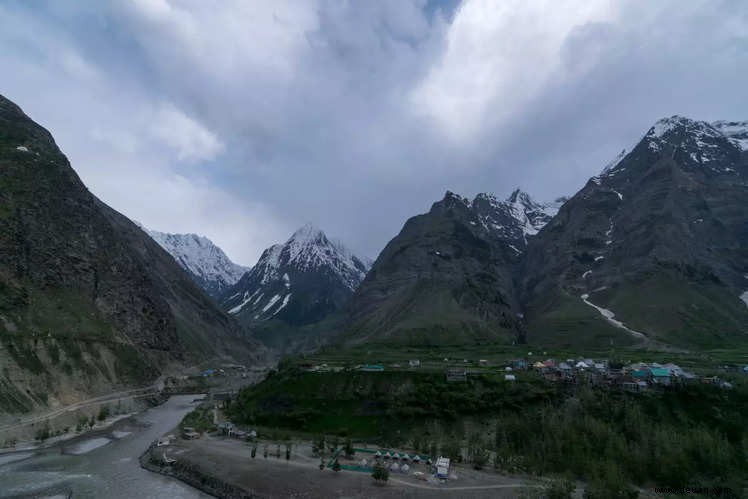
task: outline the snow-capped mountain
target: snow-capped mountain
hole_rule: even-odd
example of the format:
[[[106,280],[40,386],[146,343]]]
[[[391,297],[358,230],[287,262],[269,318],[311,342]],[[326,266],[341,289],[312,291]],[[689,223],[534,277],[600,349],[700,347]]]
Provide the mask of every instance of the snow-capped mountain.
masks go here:
[[[397,341],[453,344],[465,341],[486,341],[505,340],[510,336],[517,341],[524,337],[517,320],[519,308],[513,281],[513,272],[533,238],[553,217],[564,199],[548,204],[537,203],[526,193],[516,189],[506,200],[498,200],[493,194],[478,194],[473,201],[448,191],[443,199],[433,204],[429,212],[413,217],[407,221],[398,235],[389,242],[377,259],[366,278],[355,294],[349,309],[350,320],[347,328],[353,341],[388,338]]]
[[[665,148],[684,155],[683,162],[685,167],[704,167],[713,173],[737,173],[736,165],[741,163],[741,153],[748,150],[748,121],[738,122],[721,121],[709,122],[690,119],[676,115],[658,120],[643,137],[640,143],[645,145],[650,153],[661,153]],[[620,166],[628,151],[624,150],[603,170],[601,175],[592,179],[599,183],[600,178],[613,176],[624,171]]]
[[[472,210],[477,216],[481,224],[497,237],[503,240],[520,252],[527,244],[527,236],[533,236],[553,218],[562,204],[566,201],[566,198],[559,198],[555,201],[550,203],[539,203],[533,200],[530,195],[516,188],[505,201],[498,200],[493,194],[482,193],[477,195],[471,205]]]
[[[745,341],[748,324],[748,310],[741,298],[746,291],[748,214],[748,122],[706,122],[673,115],[656,121],[633,148],[618,155],[607,167],[566,203],[557,216],[529,243],[519,277],[522,295],[529,299],[523,304],[529,336],[541,337],[554,329],[569,331],[565,342],[595,338],[622,343],[641,341],[640,331],[650,339],[688,347],[723,344],[736,338]],[[574,310],[569,297],[586,307]]]
[[[265,250],[256,265],[248,272],[223,296],[222,305],[224,309],[244,322],[266,321],[270,319],[278,319],[288,324],[300,326],[317,322],[342,308],[364,278],[369,268],[365,260],[357,257],[343,245],[328,238],[322,230],[308,224],[298,230],[283,244],[276,244]]]
[[[143,228],[144,230],[180,264],[197,284],[212,298],[217,299],[230,287],[236,283],[248,269],[231,261],[223,251],[208,238],[193,234],[172,234],[155,231]]]

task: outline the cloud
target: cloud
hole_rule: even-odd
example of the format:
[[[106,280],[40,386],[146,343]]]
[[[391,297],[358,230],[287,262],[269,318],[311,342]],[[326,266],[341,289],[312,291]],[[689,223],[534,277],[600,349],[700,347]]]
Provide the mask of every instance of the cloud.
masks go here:
[[[151,135],[176,151],[178,161],[195,161],[212,159],[224,150],[224,146],[214,133],[208,130],[195,120],[187,116],[171,104],[161,103],[153,117],[153,121],[149,129]]]
[[[89,2],[5,3],[0,7],[0,62],[4,69],[2,92],[50,129],[91,191],[116,208],[154,229],[207,234],[242,264],[252,264],[263,248],[286,238],[295,227],[310,220],[368,256],[375,256],[408,217],[424,211],[448,189],[471,195],[486,190],[505,196],[518,184],[544,200],[572,193],[619,151],[635,142],[658,117],[678,113],[705,119],[746,119],[748,115],[744,84],[748,71],[748,5],[726,1],[662,2],[502,1],[383,0],[379,2],[194,0],[125,0],[111,3]]]
[[[514,117],[548,82],[561,63],[561,51],[566,40],[575,29],[588,23],[609,21],[613,14],[613,3],[606,1],[591,2],[582,0],[560,2],[556,0],[536,1],[515,0],[498,2],[491,0],[476,0],[465,3],[459,10],[447,34],[445,51],[426,77],[410,94],[414,105],[422,112],[439,122],[448,138],[465,139],[475,135],[488,121],[502,123]]]

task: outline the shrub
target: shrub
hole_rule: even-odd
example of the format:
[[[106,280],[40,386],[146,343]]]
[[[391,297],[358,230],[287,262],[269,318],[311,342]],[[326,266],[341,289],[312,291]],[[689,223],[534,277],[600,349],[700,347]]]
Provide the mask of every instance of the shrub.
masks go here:
[[[376,463],[373,469],[372,477],[378,482],[383,483],[387,482],[389,478],[389,470],[380,463]]]

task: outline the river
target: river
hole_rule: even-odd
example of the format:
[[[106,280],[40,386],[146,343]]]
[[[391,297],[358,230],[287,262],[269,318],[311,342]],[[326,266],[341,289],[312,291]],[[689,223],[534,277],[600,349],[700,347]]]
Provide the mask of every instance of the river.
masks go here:
[[[211,497],[183,483],[143,469],[139,465],[138,458],[153,440],[174,428],[193,407],[194,395],[172,396],[165,404],[147,410],[134,417],[134,423],[117,424],[111,432],[98,434],[71,442],[59,447],[10,455],[0,455],[0,498],[49,498],[68,497],[71,493],[73,498],[120,499],[207,498]]]

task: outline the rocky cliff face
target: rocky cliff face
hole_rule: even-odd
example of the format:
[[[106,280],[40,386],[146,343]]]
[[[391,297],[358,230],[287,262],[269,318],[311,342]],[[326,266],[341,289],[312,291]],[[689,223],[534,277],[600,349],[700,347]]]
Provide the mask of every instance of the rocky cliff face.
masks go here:
[[[710,124],[676,116],[658,121],[631,152],[622,154],[562,207],[558,215],[531,242],[520,272],[522,297],[530,338],[564,344],[656,341],[683,346],[706,347],[745,341],[748,333],[748,308],[739,297],[748,287],[748,163],[746,124],[721,122]]]
[[[570,199],[544,205],[532,201],[525,193],[515,192],[504,202],[482,193],[471,202],[450,192],[427,213],[410,219],[380,255],[351,302],[347,341],[403,341],[423,344],[495,341],[526,341],[533,344],[578,347],[661,343],[689,348],[723,347],[748,341],[748,122],[700,122],[676,116],[658,121],[630,152],[623,152]]]
[[[165,366],[187,364],[222,356],[252,358],[258,345],[249,340],[235,322],[220,311],[162,248],[133,223],[95,198],[83,185],[48,132],[28,118],[16,105],[0,96],[0,334],[3,371],[0,375],[0,404],[13,410],[30,409],[37,405],[62,403],[119,386],[145,382],[156,377]]]
[[[397,341],[415,344],[456,344],[469,342],[494,341],[513,342],[525,340],[525,334],[520,316],[521,310],[513,280],[514,270],[519,263],[530,239],[550,220],[556,208],[534,202],[526,193],[516,191],[504,202],[488,194],[480,194],[472,201],[449,192],[426,213],[409,219],[401,231],[382,251],[352,301],[348,329],[349,341]]]

